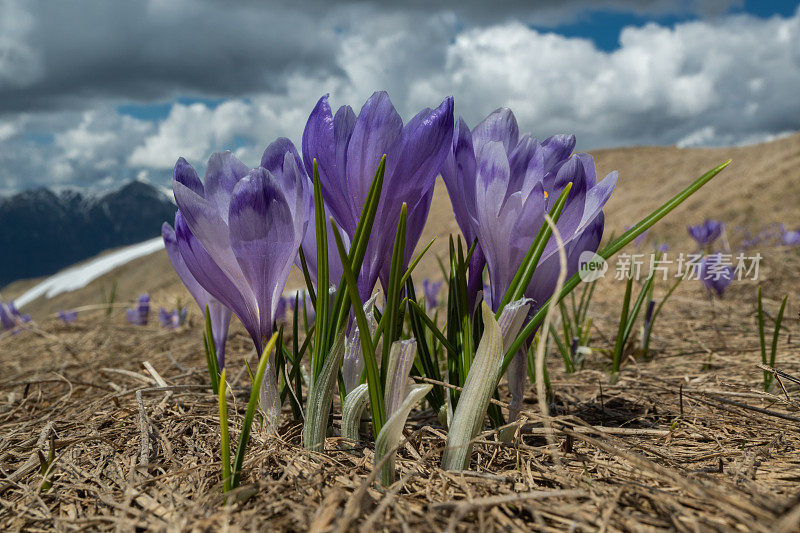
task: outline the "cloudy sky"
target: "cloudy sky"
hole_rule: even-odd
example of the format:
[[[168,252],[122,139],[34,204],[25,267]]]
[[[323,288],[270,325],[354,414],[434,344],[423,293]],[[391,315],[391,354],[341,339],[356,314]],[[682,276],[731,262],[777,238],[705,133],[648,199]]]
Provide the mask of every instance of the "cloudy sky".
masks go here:
[[[166,186],[178,155],[201,167],[211,152],[230,148],[249,165],[256,165],[265,146],[278,135],[298,141],[306,118],[321,94],[330,93],[333,105],[351,104],[357,111],[373,90],[387,90],[404,118],[453,94],[458,112],[471,126],[499,105],[513,108],[522,128],[540,138],[559,132],[575,132],[581,149],[634,144],[721,145],[757,142],[800,129],[800,12],[797,1],[699,0],[546,0],[524,3],[512,0],[445,0],[432,9],[426,0],[277,1],[173,0],[84,1],[0,0],[0,195],[41,186],[106,189],[135,178]]]

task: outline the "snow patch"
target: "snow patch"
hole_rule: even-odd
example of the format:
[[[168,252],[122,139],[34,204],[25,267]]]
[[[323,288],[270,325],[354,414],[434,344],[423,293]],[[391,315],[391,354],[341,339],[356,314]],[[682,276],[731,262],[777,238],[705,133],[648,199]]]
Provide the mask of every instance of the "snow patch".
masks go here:
[[[133,260],[150,254],[164,248],[163,237],[157,237],[147,241],[126,247],[82,265],[66,269],[42,281],[15,300],[15,304],[20,308],[42,296],[49,298],[61,293],[73,291],[82,288],[95,279]]]

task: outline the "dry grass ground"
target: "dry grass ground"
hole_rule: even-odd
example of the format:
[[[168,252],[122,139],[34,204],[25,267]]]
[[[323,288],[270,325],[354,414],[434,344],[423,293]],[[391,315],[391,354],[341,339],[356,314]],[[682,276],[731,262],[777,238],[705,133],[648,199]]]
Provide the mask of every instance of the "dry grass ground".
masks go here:
[[[760,391],[761,371],[753,365],[760,360],[753,310],[753,281],[734,284],[724,300],[709,301],[696,281],[685,283],[668,305],[655,330],[655,356],[649,360],[626,359],[619,381],[611,384],[604,370],[620,297],[620,284],[608,279],[601,284],[590,312],[595,319],[594,352],[577,374],[564,374],[556,354],[548,359],[555,395],[553,406],[553,444],[549,444],[534,395],[530,397],[516,443],[499,444],[490,430],[480,436],[469,473],[444,472],[438,466],[446,435],[430,411],[412,413],[398,461],[398,482],[387,490],[374,483],[372,447],[346,452],[336,437],[329,437],[325,453],[309,453],[301,447],[300,430],[287,409],[279,438],[255,433],[246,461],[239,503],[226,504],[220,496],[218,414],[200,353],[199,314],[193,308],[190,323],[176,332],[124,325],[122,315],[84,314],[74,327],[47,320],[32,329],[0,338],[0,527],[4,530],[80,529],[229,530],[424,530],[661,531],[797,531],[800,523],[800,388],[788,382],[768,395]],[[800,259],[793,251],[768,251],[761,270],[767,306],[773,313],[782,294],[794,291]],[[241,423],[248,381],[241,359],[256,357],[244,332],[236,326],[229,341],[231,382],[236,393],[234,425]],[[800,360],[796,355],[797,307],[792,304],[779,347],[778,368],[800,377]],[[37,450],[47,453],[50,431],[55,435],[56,459],[50,473],[54,488],[42,493]],[[172,389],[155,391],[160,379]],[[156,296],[156,304],[172,297],[165,293]]]
[[[189,323],[177,331],[162,330],[156,322],[144,328],[125,325],[123,310],[82,312],[77,326],[65,326],[47,315],[55,310],[99,302],[101,286],[120,280],[120,303],[128,303],[140,292],[151,291],[154,307],[174,307],[177,298],[188,299],[162,252],[132,263],[76,292],[30,304],[37,325],[14,335],[0,334],[0,530],[205,530],[384,531],[424,530],[659,531],[800,531],[800,387],[787,381],[767,394],[761,390],[760,354],[753,306],[755,282],[735,282],[723,300],[710,300],[695,280],[682,284],[655,326],[652,359],[626,359],[618,381],[611,383],[605,371],[615,332],[623,284],[608,279],[601,282],[589,313],[594,317],[593,352],[580,372],[566,375],[556,354],[547,359],[554,390],[551,426],[544,423],[532,390],[515,444],[500,444],[490,430],[480,436],[469,472],[444,472],[438,467],[446,435],[430,410],[412,413],[398,459],[398,482],[387,490],[374,483],[372,445],[348,452],[334,435],[323,454],[302,450],[299,427],[286,409],[279,438],[254,433],[236,503],[227,503],[221,498],[217,402],[208,389],[201,347],[199,311],[191,304]],[[772,222],[796,223],[800,152],[800,134],[762,146],[707,150],[644,147],[596,152],[600,174],[619,167],[622,180],[606,211],[608,231],[620,231],[705,170],[732,156],[735,163],[699,194],[653,230],[650,242],[668,239],[674,251],[692,251],[683,227],[709,216],[726,220],[732,233],[738,223],[755,229]],[[784,293],[791,295],[775,367],[799,378],[797,283],[800,259],[794,250],[765,250],[760,275],[768,310],[774,314]],[[230,381],[236,394],[231,420],[238,434],[249,382],[243,360],[255,361],[250,341],[240,326],[234,325],[228,344]],[[438,189],[424,239],[457,231],[444,190]],[[50,435],[55,436],[56,458],[49,474],[53,488],[42,493],[37,452],[48,453]],[[422,264],[419,276],[439,277],[435,260]],[[23,283],[4,289],[5,298],[21,293]],[[439,239],[434,250],[442,254],[447,239]]]

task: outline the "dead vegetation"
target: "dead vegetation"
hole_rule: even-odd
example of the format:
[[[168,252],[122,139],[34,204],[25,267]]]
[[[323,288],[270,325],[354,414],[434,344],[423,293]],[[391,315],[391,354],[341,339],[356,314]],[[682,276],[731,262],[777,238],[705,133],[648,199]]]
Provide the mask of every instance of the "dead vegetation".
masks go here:
[[[770,393],[761,392],[760,354],[753,318],[753,282],[735,283],[723,301],[708,301],[697,282],[687,282],[665,308],[654,333],[655,357],[649,360],[626,359],[618,382],[609,382],[604,354],[596,349],[580,372],[566,375],[556,354],[548,359],[555,394],[548,423],[540,415],[532,388],[515,444],[496,443],[493,430],[479,436],[470,472],[452,473],[438,468],[446,434],[430,410],[412,413],[397,459],[398,481],[387,490],[374,483],[372,444],[352,452],[332,435],[323,454],[302,449],[299,429],[287,408],[279,439],[255,432],[235,501],[225,502],[221,496],[217,404],[207,387],[197,311],[192,309],[194,322],[174,333],[152,324],[144,328],[124,325],[121,314],[84,313],[75,327],[48,320],[29,330],[0,336],[0,529],[12,531],[107,529],[200,530],[400,530],[733,531],[800,531],[800,387],[786,379]],[[800,265],[797,255],[781,250],[768,255],[761,274],[769,307],[788,291],[791,303],[776,366],[791,375],[800,376],[795,338],[798,327],[795,282]],[[255,359],[248,337],[237,327],[228,342],[230,380],[235,392],[233,424],[241,423],[249,381],[242,358]],[[608,348],[618,307],[620,283],[609,282],[600,287],[590,312],[596,317],[593,348]],[[52,434],[56,456],[45,477],[54,485],[43,493],[38,451],[47,456]],[[555,446],[545,438],[552,430]]]

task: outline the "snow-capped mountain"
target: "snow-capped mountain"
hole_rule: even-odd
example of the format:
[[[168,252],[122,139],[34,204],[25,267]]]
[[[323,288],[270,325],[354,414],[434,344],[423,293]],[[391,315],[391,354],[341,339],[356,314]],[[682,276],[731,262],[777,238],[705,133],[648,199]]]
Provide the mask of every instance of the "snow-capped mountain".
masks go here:
[[[141,242],[159,235],[162,222],[173,220],[176,207],[161,190],[147,183],[134,181],[117,190],[100,195],[88,195],[73,191],[54,192],[48,189],[37,189],[23,192],[0,200],[0,287],[17,279],[49,275],[64,267],[93,256],[106,249]]]

